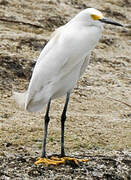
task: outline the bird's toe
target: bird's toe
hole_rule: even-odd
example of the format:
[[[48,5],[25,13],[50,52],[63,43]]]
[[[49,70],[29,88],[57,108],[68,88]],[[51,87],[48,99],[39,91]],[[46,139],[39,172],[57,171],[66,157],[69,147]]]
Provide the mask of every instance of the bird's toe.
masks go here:
[[[80,165],[78,164],[81,162],[86,162],[89,160],[87,159],[80,159],[69,157],[64,157],[60,158],[58,157],[52,156],[49,158],[39,158],[35,163],[35,165],[43,164],[50,165],[54,165],[67,164],[75,167]]]

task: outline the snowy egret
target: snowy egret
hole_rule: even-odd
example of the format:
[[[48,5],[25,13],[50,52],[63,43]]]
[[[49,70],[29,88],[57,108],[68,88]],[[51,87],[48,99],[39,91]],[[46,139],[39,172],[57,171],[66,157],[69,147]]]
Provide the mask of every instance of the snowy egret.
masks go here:
[[[46,162],[49,164],[53,162],[51,160],[47,161],[46,156],[46,145],[47,133],[48,125],[50,120],[49,113],[52,98],[53,99],[58,98],[66,94],[66,100],[64,108],[61,117],[61,157],[65,157],[64,144],[64,126],[66,118],[66,114],[70,96],[70,94],[80,77],[85,70],[89,62],[91,52],[97,44],[102,34],[103,28],[103,23],[112,24],[118,26],[122,26],[121,24],[110,20],[105,18],[101,12],[93,8],[87,8],[79,13],[65,25],[57,29],[52,35],[50,40],[44,48],[41,53],[36,63],[29,85],[28,90],[24,93],[14,93],[15,98],[18,104],[23,105],[27,111],[34,112],[41,111],[47,104],[47,108],[45,116],[45,124],[43,145],[43,149],[42,153],[41,158],[37,163]]]

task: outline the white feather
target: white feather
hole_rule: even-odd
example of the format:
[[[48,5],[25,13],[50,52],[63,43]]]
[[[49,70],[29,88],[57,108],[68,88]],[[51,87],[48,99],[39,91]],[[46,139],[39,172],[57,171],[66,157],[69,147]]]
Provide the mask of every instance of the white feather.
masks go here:
[[[68,23],[55,31],[52,36],[50,40],[44,48],[41,53],[36,63],[28,88],[27,93],[23,94],[16,94],[16,99],[19,104],[25,104],[25,109],[32,112],[41,111],[45,105],[49,102],[50,98],[52,99],[57,98],[64,95],[68,92],[72,90],[80,77],[83,73],[89,61],[89,57],[92,51],[96,45],[98,41],[101,36],[102,31],[102,27],[101,23],[95,23],[94,20],[91,20],[90,12],[84,10],[82,14],[81,12]]]
[[[16,102],[19,106],[20,107],[24,109],[25,107],[25,103],[27,95],[27,91],[23,93],[20,93],[13,91],[13,96],[12,94],[13,100],[14,98]]]

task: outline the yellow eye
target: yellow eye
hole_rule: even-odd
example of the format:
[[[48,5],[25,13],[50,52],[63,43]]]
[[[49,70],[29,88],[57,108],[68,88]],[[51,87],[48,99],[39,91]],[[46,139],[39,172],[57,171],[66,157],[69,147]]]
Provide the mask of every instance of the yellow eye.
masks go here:
[[[103,18],[103,16],[101,15],[92,14],[91,16],[93,20],[99,20]]]

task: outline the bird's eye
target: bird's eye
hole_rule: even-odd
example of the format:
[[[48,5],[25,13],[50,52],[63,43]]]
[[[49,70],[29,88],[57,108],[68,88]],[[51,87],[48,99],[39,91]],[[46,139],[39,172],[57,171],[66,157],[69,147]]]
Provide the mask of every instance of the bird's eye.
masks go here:
[[[103,16],[101,15],[92,14],[91,16],[93,20],[99,20],[103,18]]]

